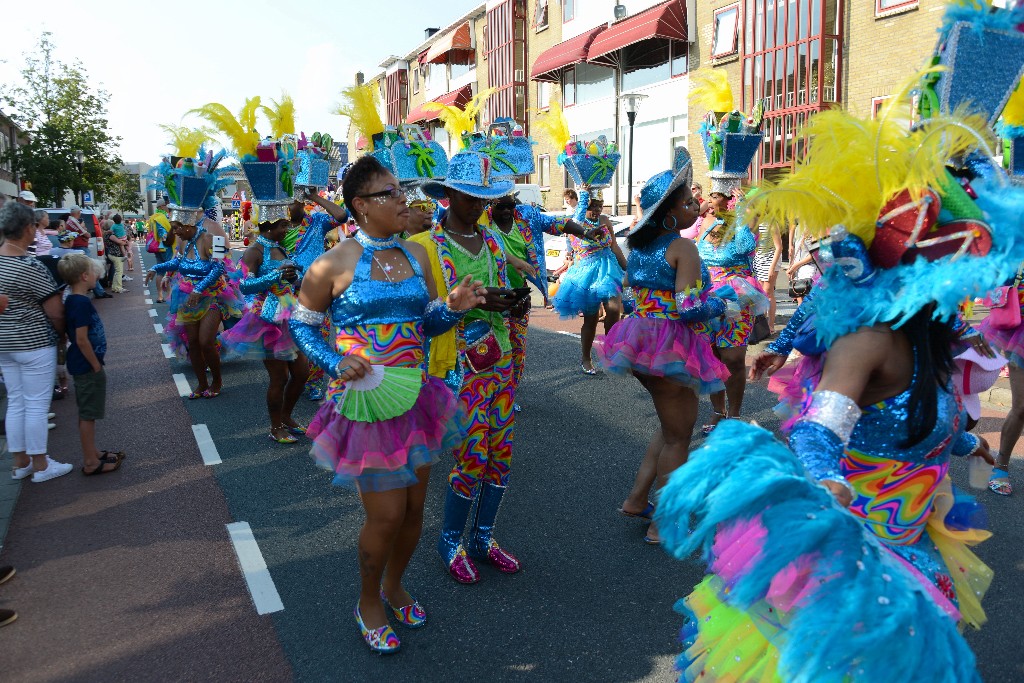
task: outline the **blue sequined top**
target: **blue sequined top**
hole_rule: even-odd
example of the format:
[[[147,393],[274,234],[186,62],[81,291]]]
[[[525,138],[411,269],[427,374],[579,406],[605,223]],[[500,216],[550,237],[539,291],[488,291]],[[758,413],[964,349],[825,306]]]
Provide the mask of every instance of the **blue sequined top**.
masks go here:
[[[716,246],[705,240],[708,230],[698,237],[697,245],[702,261],[709,266],[717,267],[750,266],[750,254],[756,247],[756,238],[747,226],[741,225],[736,228],[732,240]]]
[[[660,290],[675,291],[676,285],[676,269],[667,261],[666,256],[667,249],[676,239],[680,239],[679,234],[672,232],[657,238],[645,248],[631,250],[627,258],[627,272],[631,286]],[[702,288],[706,290],[711,280],[706,267],[702,261],[701,266]]]
[[[328,213],[312,213],[309,219],[310,223],[302,237],[296,245],[291,255],[292,260],[302,275],[312,264],[314,260],[324,253],[324,244],[327,234],[335,225],[333,219]]]
[[[397,244],[411,265],[414,275],[404,280],[395,283],[371,279],[374,247],[365,245],[354,272],[352,282],[332,303],[330,309],[332,322],[339,327],[374,324],[404,322],[423,319],[429,296],[419,263],[403,246]]]
[[[160,274],[176,271],[191,283],[196,293],[202,293],[214,285],[226,271],[223,262],[214,259],[206,260],[199,257],[197,242],[202,235],[206,232],[205,228],[199,227],[191,240],[185,245],[182,254],[164,263],[155,265],[151,270]],[[189,256],[190,252],[195,255],[191,259]]]

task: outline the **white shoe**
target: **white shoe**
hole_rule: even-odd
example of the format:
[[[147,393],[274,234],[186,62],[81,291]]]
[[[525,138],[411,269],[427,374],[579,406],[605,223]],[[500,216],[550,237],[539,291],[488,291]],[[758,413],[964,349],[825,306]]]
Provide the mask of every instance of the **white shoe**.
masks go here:
[[[129,281],[129,282],[134,280],[135,279],[129,276],[124,276],[121,278],[125,281]]]
[[[33,464],[30,462],[27,466],[20,468],[15,467],[12,471],[12,480],[20,480],[28,477],[32,475],[34,471]]]
[[[45,470],[33,472],[32,481],[38,483],[59,477],[69,473],[74,469],[73,465],[66,463],[61,463],[47,458],[48,465]]]
[[[55,413],[51,412],[49,414],[48,412],[47,419],[49,420],[55,418]]]
[[[53,423],[48,423],[47,428],[49,430],[54,430],[56,425]]]

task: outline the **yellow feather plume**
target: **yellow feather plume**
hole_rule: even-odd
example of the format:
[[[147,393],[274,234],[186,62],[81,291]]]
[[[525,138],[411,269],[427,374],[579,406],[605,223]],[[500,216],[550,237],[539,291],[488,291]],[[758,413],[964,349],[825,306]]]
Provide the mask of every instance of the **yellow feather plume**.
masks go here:
[[[451,140],[462,140],[463,134],[475,131],[477,126],[476,121],[478,115],[489,98],[496,90],[492,88],[478,92],[467,104],[464,109],[459,107],[435,102],[426,103],[423,107],[423,111],[434,111],[439,112],[439,116]]]
[[[270,106],[261,105],[260,109],[266,117],[271,127],[271,135],[275,138],[279,138],[296,133],[295,117],[295,107],[293,99],[287,94],[283,94],[280,101],[271,100]]]
[[[535,128],[545,134],[551,141],[556,149],[561,153],[571,138],[569,127],[560,102],[552,99],[548,112],[539,112],[534,124]]]
[[[174,156],[188,158],[197,158],[201,146],[210,139],[209,130],[201,128],[190,128],[178,125],[165,125],[161,124],[160,128],[171,136],[171,144],[174,150]]]
[[[260,98],[258,96],[247,99],[237,118],[221,103],[209,103],[189,112],[197,115],[211,123],[215,129],[227,138],[236,156],[241,159],[247,156],[255,156],[255,152],[261,137],[255,128],[256,113],[260,105]]]
[[[709,111],[718,112],[731,112],[734,107],[734,100],[733,93],[724,69],[705,68],[697,71],[690,75],[690,82],[689,99],[691,103]]]
[[[1012,94],[1005,107],[1002,115],[1004,124],[1010,126],[1024,126],[1024,80],[1022,80]]]
[[[379,109],[380,94],[378,89],[374,84],[369,83],[362,85],[355,85],[344,89],[341,94],[343,103],[333,113],[348,117],[353,127],[363,136],[369,140],[375,135],[384,131],[385,125],[381,117]]]

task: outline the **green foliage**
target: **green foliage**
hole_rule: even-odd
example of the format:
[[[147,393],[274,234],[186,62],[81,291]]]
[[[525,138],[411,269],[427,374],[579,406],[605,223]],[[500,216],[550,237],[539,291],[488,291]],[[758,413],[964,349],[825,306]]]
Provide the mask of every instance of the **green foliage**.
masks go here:
[[[110,135],[106,114],[109,94],[101,88],[91,88],[85,68],[78,62],[68,65],[54,59],[53,54],[55,47],[48,32],[44,32],[39,40],[37,51],[24,54],[25,63],[18,84],[0,86],[0,100],[13,120],[27,132],[29,140],[6,154],[22,178],[29,181],[42,206],[52,205],[68,188],[75,192],[91,188],[103,194],[120,162],[116,149],[119,138]],[[83,151],[84,159],[80,175],[76,162],[76,151]]]
[[[122,214],[138,213],[141,209],[143,204],[143,198],[140,188],[140,179],[138,175],[119,170],[113,174],[103,191],[101,198],[109,204],[111,208]]]

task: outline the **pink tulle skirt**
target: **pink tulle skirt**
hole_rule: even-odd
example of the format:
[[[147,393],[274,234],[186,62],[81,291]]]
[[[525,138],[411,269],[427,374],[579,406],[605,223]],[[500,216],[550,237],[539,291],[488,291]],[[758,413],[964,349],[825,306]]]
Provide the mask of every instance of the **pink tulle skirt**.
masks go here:
[[[1019,368],[1024,368],[1024,324],[1010,329],[1000,329],[993,327],[990,323],[990,318],[986,318],[977,328],[993,347],[997,349],[1014,365]]]
[[[615,324],[607,335],[595,340],[594,348],[598,362],[608,371],[618,374],[636,373],[667,378],[691,388],[698,394],[706,394],[724,389],[724,381],[730,376],[726,366],[715,356],[708,337],[681,322],[663,318],[628,316]]]
[[[407,487],[417,483],[417,469],[435,462],[442,452],[452,450],[464,440],[469,423],[457,398],[441,379],[428,376],[414,406],[403,415],[381,422],[360,422],[349,420],[337,412],[337,402],[325,399],[306,433],[314,442],[310,453],[318,465],[335,473],[334,484],[375,492]]]
[[[297,357],[298,349],[291,336],[287,322],[269,323],[262,319],[254,311],[247,311],[240,321],[220,335],[223,356],[227,359],[252,358],[291,361]]]

